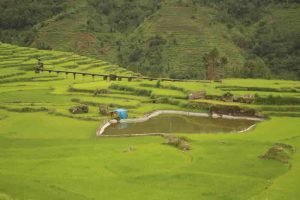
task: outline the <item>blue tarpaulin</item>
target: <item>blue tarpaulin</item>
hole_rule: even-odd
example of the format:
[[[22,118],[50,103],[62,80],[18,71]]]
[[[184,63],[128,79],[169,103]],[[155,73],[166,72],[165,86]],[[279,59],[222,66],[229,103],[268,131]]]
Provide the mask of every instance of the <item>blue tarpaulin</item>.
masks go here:
[[[119,118],[122,119],[127,119],[128,117],[128,111],[124,109],[117,109],[113,111],[117,113]]]

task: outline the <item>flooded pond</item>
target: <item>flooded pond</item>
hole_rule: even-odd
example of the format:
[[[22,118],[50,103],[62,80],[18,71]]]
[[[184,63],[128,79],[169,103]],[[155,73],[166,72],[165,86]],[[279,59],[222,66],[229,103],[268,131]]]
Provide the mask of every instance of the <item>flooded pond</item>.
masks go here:
[[[207,117],[190,116],[169,114],[161,115],[156,117],[152,118],[147,121],[139,123],[123,123],[115,124],[110,126],[104,131],[103,135],[119,135],[138,134],[161,133],[195,133],[193,134],[202,133],[224,133],[237,132],[246,129],[256,123],[255,121],[234,119],[214,119]]]

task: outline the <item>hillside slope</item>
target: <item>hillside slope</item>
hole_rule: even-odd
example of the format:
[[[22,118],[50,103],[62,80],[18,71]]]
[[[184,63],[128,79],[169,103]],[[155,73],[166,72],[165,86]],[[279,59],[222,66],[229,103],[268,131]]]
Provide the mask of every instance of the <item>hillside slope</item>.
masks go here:
[[[227,71],[229,76],[233,75],[235,71],[243,65],[243,51],[234,44],[230,39],[227,31],[224,25],[214,20],[215,10],[203,7],[196,8],[170,5],[171,6],[165,6],[149,19],[144,22],[135,32],[130,35],[130,39],[127,48],[121,52],[126,55],[126,51],[130,55],[130,49],[132,49],[132,40],[137,41],[143,41],[141,44],[137,43],[134,49],[141,49],[145,55],[146,59],[142,57],[136,61],[126,60],[129,63],[133,63],[138,66],[141,61],[144,68],[143,73],[151,72],[151,61],[155,64],[165,68],[162,72],[172,77],[187,78],[205,78],[205,71],[202,59],[203,55],[216,47],[219,49],[221,55],[227,57],[229,61]],[[157,49],[149,47],[149,43],[153,41],[153,36],[159,36],[165,40],[163,44]],[[155,63],[155,59],[161,56],[161,63]],[[146,54],[159,54],[153,59]],[[159,70],[152,70],[153,74]]]
[[[216,47],[220,53],[220,56],[226,57],[228,61],[225,70],[225,77],[254,77],[265,78],[274,77],[278,78],[299,79],[300,75],[299,64],[299,38],[297,34],[300,30],[300,21],[297,14],[300,10],[299,5],[295,2],[287,7],[280,4],[267,4],[260,9],[253,8],[251,2],[243,7],[243,0],[237,2],[232,5],[230,0],[226,0],[224,5],[217,1],[206,3],[202,0],[194,1],[172,1],[168,0],[144,1],[138,0],[130,1],[116,0],[112,1],[84,0],[65,0],[69,5],[55,15],[48,15],[48,19],[40,21],[33,28],[34,32],[32,40],[23,44],[44,49],[50,49],[73,52],[102,59],[140,73],[153,76],[168,76],[174,78],[206,78],[206,67],[202,56]],[[238,9],[246,9],[250,7],[250,11],[246,10],[239,20],[238,16],[227,16],[230,9],[238,13]],[[12,42],[7,35],[0,37],[2,41]],[[256,16],[254,21],[252,16]]]
[[[232,42],[225,26],[215,20],[214,17],[216,10],[206,7],[200,7],[196,9],[190,7],[165,4],[159,10],[149,17],[133,31],[129,33],[99,31],[89,31],[86,23],[90,17],[96,15],[95,10],[88,5],[84,7],[79,8],[79,11],[69,16],[57,21],[50,22],[39,30],[35,42],[42,41],[52,48],[57,50],[70,51],[87,55],[90,55],[116,63],[133,70],[137,71],[150,75],[157,75],[162,73],[166,76],[170,76],[178,78],[203,78],[205,73],[202,58],[203,54],[209,51],[215,47],[219,49],[221,54],[229,58],[228,71],[230,76],[234,75],[234,72],[241,68],[244,62],[243,51]],[[151,38],[158,35],[166,41],[159,49],[150,50],[147,45]],[[137,59],[130,59],[139,50],[141,51]]]

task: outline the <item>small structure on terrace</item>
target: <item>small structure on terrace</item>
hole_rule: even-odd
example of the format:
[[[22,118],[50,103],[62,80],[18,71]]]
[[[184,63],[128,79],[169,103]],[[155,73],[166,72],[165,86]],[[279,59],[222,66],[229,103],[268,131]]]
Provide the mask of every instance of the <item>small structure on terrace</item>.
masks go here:
[[[125,109],[120,108],[118,109],[117,109],[113,111],[110,112],[110,115],[112,119],[120,120],[123,119],[127,119],[128,117],[128,111]]]

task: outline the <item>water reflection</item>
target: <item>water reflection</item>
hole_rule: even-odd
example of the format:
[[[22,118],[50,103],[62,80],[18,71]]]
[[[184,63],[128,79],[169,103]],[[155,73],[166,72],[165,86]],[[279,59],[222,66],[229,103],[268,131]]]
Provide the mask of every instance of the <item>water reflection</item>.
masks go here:
[[[145,122],[139,123],[122,123],[111,126],[106,129],[104,133],[106,135],[136,134],[159,133],[224,133],[237,132],[243,130],[247,128],[255,123],[254,121],[245,120],[229,119],[214,119],[205,117],[201,117],[178,115],[160,115],[149,120]]]

